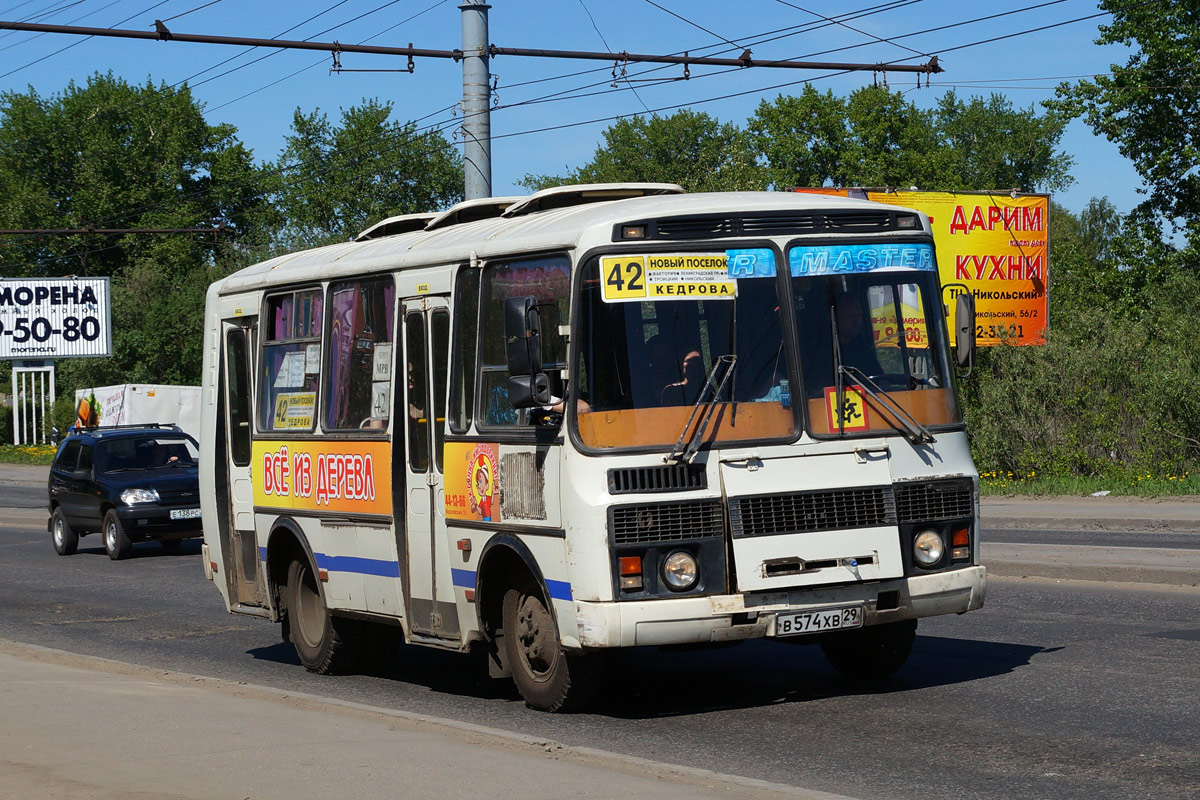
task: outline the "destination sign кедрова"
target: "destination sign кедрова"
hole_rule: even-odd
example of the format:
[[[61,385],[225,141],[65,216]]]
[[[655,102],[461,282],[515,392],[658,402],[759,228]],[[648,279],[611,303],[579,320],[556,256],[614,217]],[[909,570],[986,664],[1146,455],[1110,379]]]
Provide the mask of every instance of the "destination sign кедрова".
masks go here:
[[[733,299],[736,295],[736,281],[730,278],[726,253],[696,253],[692,254],[647,254],[604,257],[600,259],[602,296],[606,302],[625,302],[649,300],[692,299]]]

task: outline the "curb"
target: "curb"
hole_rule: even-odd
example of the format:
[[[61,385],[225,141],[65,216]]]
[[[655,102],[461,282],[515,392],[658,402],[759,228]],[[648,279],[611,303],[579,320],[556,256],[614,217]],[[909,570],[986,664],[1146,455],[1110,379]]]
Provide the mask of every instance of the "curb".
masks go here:
[[[988,578],[1035,578],[1097,582],[1146,584],[1189,588],[1200,587],[1200,574],[1193,570],[1172,570],[1164,568],[1129,567],[1099,567],[1083,565],[1075,566],[1067,565],[1043,564],[995,559],[985,561]]]
[[[1140,548],[1070,545],[1055,545],[1000,543],[986,543],[982,555],[989,576],[1017,578],[1036,577],[1053,579],[1167,585],[1186,587],[1200,587],[1200,550],[1168,548]]]

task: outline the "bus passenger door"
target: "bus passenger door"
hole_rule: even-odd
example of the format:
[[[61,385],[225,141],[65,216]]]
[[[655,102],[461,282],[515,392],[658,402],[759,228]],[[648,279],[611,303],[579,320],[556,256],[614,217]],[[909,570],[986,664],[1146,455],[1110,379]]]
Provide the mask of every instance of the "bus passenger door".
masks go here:
[[[405,408],[395,419],[405,424],[406,472],[405,549],[407,554],[410,627],[414,632],[445,638],[459,638],[459,628],[446,536],[442,471],[447,379],[449,366],[449,325],[448,298],[444,296],[426,296],[404,300],[403,348],[405,380]]]
[[[220,421],[225,447],[215,449],[220,534],[224,565],[232,600],[240,605],[265,606],[265,593],[260,577],[254,521],[251,470],[252,385],[251,374],[252,332],[256,318],[242,318],[235,323],[225,322],[223,327],[221,404],[225,413]]]

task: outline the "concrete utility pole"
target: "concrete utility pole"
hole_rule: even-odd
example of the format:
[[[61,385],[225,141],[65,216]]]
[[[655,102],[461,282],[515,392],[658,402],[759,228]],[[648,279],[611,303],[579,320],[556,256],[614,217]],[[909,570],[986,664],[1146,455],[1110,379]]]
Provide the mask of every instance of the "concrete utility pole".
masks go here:
[[[484,0],[464,0],[459,7],[462,12],[463,97],[462,101],[465,169],[465,200],[491,197],[492,192],[490,113],[491,89],[489,67],[488,5]]]

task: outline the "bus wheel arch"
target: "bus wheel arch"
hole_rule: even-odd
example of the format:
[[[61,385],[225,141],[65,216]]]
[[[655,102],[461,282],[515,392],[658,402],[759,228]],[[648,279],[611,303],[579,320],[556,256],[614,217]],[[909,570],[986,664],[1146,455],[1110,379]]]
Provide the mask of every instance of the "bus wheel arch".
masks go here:
[[[284,641],[292,644],[302,665],[309,671],[319,674],[337,674],[352,671],[358,664],[360,637],[354,636],[354,622],[336,617],[330,612],[316,559],[306,538],[293,520],[282,518],[276,522],[268,541],[267,567],[268,578]]]
[[[306,558],[315,571],[316,560],[307,538],[295,521],[287,517],[281,517],[275,521],[268,539],[264,578],[272,612],[272,620],[284,623],[284,641],[289,641],[286,617],[285,596],[290,565],[295,559]]]
[[[572,711],[583,707],[594,696],[599,677],[596,658],[569,652],[562,647],[558,620],[543,576],[527,547],[514,537],[500,533],[488,542],[481,554],[476,579],[477,612],[481,629],[489,643],[493,677],[510,674],[527,706],[542,711]]]
[[[504,596],[509,584],[524,572],[544,587],[544,581],[535,559],[526,545],[514,536],[502,533],[494,536],[486,543],[480,555],[476,575],[476,610],[479,627],[486,641],[499,648],[499,640],[502,634],[502,608]]]

